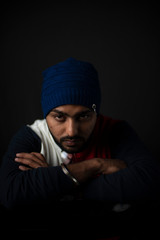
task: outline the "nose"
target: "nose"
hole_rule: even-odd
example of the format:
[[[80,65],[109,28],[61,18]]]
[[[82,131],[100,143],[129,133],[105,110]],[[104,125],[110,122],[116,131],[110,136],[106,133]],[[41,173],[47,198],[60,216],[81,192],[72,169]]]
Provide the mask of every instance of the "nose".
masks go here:
[[[73,137],[77,135],[78,135],[78,123],[73,119],[68,119],[66,126],[66,135],[70,136],[68,137]]]

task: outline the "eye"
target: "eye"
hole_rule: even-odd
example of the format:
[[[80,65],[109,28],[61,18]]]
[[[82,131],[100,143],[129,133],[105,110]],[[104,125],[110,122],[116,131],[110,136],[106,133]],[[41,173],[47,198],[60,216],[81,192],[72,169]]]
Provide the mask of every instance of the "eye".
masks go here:
[[[90,115],[88,114],[83,114],[79,116],[79,120],[83,121],[84,120],[88,120],[90,117]]]
[[[56,115],[54,116],[55,120],[56,120],[60,122],[66,121],[65,120],[65,116],[63,115]]]

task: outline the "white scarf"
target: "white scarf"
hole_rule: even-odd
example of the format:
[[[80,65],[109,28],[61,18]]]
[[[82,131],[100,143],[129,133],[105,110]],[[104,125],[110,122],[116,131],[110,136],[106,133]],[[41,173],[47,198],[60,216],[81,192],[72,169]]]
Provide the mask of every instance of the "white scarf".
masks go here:
[[[36,120],[32,125],[28,125],[28,127],[29,127],[38,135],[41,140],[41,149],[40,153],[44,156],[46,160],[50,167],[51,166],[56,166],[60,165],[63,161],[62,160],[62,156],[61,158],[62,151],[58,145],[57,145],[52,136],[48,128],[48,126],[46,120],[47,119],[42,119],[44,120]]]

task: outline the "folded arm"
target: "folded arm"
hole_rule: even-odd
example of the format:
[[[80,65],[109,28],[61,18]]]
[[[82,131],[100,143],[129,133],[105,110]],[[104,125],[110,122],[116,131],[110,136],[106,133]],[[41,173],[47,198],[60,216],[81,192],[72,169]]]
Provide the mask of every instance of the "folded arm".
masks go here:
[[[112,134],[111,146],[112,159],[97,159],[97,158],[77,163],[67,165],[68,170],[73,177],[77,179],[83,186],[83,198],[103,201],[118,202],[132,202],[151,197],[156,194],[160,183],[160,170],[159,165],[155,162],[153,158],[130,128],[126,129],[126,126],[123,127],[119,125]],[[75,190],[75,185],[71,179],[63,172],[61,166],[53,167],[48,167],[48,166],[44,158],[40,153],[41,143],[39,138],[30,128],[26,127],[20,131],[12,141],[6,154],[3,159],[3,163],[0,170],[0,200],[3,205],[10,207],[20,203],[30,203],[39,199],[45,200],[51,197],[56,199]]]
[[[66,194],[75,189],[75,184],[62,172],[61,166],[53,167],[48,167],[46,163],[41,159],[39,159],[41,155],[36,156],[35,153],[39,153],[41,149],[41,141],[39,137],[28,127],[24,127],[14,136],[4,157],[0,170],[0,203],[9,208],[13,207],[20,204],[30,204],[35,201],[48,200],[46,199],[52,198],[57,199],[63,195]],[[27,164],[24,157],[20,160],[24,162],[22,164],[14,159],[20,157],[15,155],[18,153],[25,153],[29,154],[32,153],[33,166],[32,167]],[[29,170],[30,167],[33,170]],[[25,159],[28,161],[30,159]]]
[[[101,174],[110,174],[118,171],[122,169],[127,167],[123,160],[115,159],[107,159],[95,158],[87,161],[84,161],[67,165],[66,167],[69,171],[72,176],[76,178],[78,182],[83,183],[89,180],[89,179]],[[17,153],[16,156],[15,161],[20,164],[19,167],[20,170],[25,171],[41,167],[48,167],[46,160],[42,154],[35,152],[31,152],[33,153]]]
[[[147,201],[153,201],[160,196],[160,164],[139,138],[133,129],[125,122],[121,122],[123,123],[118,123],[111,133],[110,137],[110,141],[111,157],[114,159],[121,159],[126,163],[127,167],[121,169],[110,174],[103,174],[89,182],[85,187],[84,193],[84,197],[88,199],[92,199],[100,201],[108,201],[114,203],[143,203]]]

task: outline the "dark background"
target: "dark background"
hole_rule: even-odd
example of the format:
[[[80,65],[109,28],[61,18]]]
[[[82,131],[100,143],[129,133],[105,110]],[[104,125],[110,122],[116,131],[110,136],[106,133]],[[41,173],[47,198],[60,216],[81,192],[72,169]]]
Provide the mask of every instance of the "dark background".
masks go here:
[[[35,119],[42,118],[42,114],[40,101],[42,77],[41,73],[45,69],[50,66],[69,57],[73,57],[91,62],[98,69],[102,92],[102,103],[101,112],[112,117],[127,120],[135,129],[145,143],[158,158],[160,153],[159,140],[160,128],[159,124],[160,120],[159,107],[160,103],[159,76],[159,26],[160,22],[159,11],[159,7],[153,3],[138,4],[118,4],[107,1],[93,3],[80,2],[76,1],[70,2],[66,1],[66,3],[54,3],[40,2],[36,4],[14,3],[8,3],[1,5],[1,80],[0,88],[1,92],[0,106],[1,114],[0,122],[1,142],[0,154],[3,155],[11,138],[23,124],[32,124]]]

